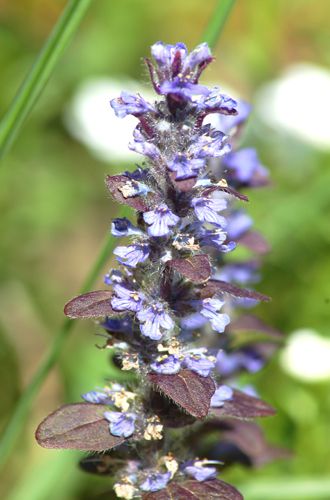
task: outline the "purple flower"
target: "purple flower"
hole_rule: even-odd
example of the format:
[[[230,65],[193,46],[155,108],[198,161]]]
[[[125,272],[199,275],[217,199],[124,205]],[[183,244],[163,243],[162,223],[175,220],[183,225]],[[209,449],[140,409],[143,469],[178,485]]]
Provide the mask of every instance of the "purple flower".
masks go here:
[[[149,245],[146,243],[139,243],[127,246],[117,246],[113,252],[117,257],[119,262],[129,267],[136,267],[138,263],[142,263],[149,257],[150,251]]]
[[[219,157],[224,155],[230,152],[231,146],[227,142],[228,138],[225,134],[220,131],[213,129],[210,130],[208,125],[204,129],[204,133],[200,133],[196,135],[192,143],[188,150],[188,154],[189,154],[196,158],[200,158]]]
[[[247,349],[242,351],[242,356],[241,363],[244,368],[249,372],[251,373],[255,373],[259,371],[264,365],[265,364],[265,360],[257,353],[252,349]]]
[[[146,156],[152,160],[157,160],[160,156],[160,152],[158,148],[152,142],[148,142],[140,131],[139,126],[134,129],[133,135],[134,141],[129,143],[128,147],[133,151]]]
[[[168,235],[171,232],[170,227],[174,226],[179,222],[180,218],[171,211],[165,203],[163,203],[157,207],[153,210],[144,213],[143,216],[144,221],[149,225],[148,230],[148,235],[155,237],[160,237]]]
[[[202,315],[200,313],[196,312],[186,316],[182,318],[180,324],[182,329],[193,330],[201,328],[207,323],[207,319]]]
[[[249,116],[251,112],[252,108],[251,104],[239,98],[238,103],[238,115],[234,116],[223,117],[223,122],[227,125],[226,130],[228,130],[243,124],[247,119]]]
[[[184,468],[183,472],[193,478],[200,482],[216,478],[217,474],[217,471],[215,467],[207,467],[203,465],[207,465],[209,463],[216,463],[213,461],[199,461],[197,460],[191,464],[193,465],[188,465]]]
[[[220,385],[216,390],[211,399],[211,407],[219,407],[223,406],[226,401],[232,399],[233,395],[233,390],[231,387],[224,385]]]
[[[106,420],[110,422],[109,428],[112,435],[119,437],[123,437],[127,438],[133,434],[135,430],[135,422],[137,415],[133,413],[125,413],[108,411],[103,414]]]
[[[112,220],[111,231],[112,236],[120,237],[136,235],[140,235],[143,234],[141,230],[136,227],[125,217],[123,218],[116,218]]]
[[[227,239],[227,235],[221,228],[217,228],[212,230],[208,230],[202,227],[197,234],[197,237],[199,241],[201,246],[208,246],[217,248],[221,252],[227,253],[231,251],[236,248],[236,243],[231,241],[226,244],[223,243]]]
[[[152,46],[151,52],[158,66],[158,82],[155,86],[158,92],[165,95],[171,94],[177,98],[185,100],[193,100],[203,95],[207,95],[209,91],[207,87],[196,84],[201,72],[212,59],[209,47],[205,43],[200,45],[188,55],[185,45],[180,43],[175,45],[168,45],[158,42]],[[152,77],[154,77],[154,70],[152,69]]]
[[[212,89],[211,91],[205,86],[198,84],[199,77],[208,64],[212,61],[212,57],[210,49],[207,43],[199,44],[189,55],[185,45],[181,43],[174,45],[168,45],[161,42],[158,42],[152,46],[151,51],[152,55],[158,66],[157,71],[149,60],[148,65],[152,81],[157,92],[161,94],[174,96],[178,100],[183,100],[195,102],[197,101],[202,108],[203,100],[213,92],[213,96],[209,96],[211,101],[218,89]],[[220,112],[228,113],[235,112],[234,106],[235,102],[226,96],[221,96],[222,108],[220,105]],[[213,110],[211,102],[203,104],[205,109],[208,107]],[[220,100],[218,96],[216,100]]]
[[[217,355],[216,367],[220,374],[227,377],[232,375],[234,373],[244,369],[251,373],[255,373],[259,371],[265,364],[265,360],[256,352],[252,349],[247,349],[245,350],[237,351],[229,353],[223,351],[219,351]]]
[[[135,141],[130,143],[129,144],[129,149],[143,155],[148,157],[153,160],[156,160],[159,156],[159,151],[157,147],[153,144],[149,142],[145,141]]]
[[[238,151],[229,153],[223,160],[223,165],[230,170],[235,180],[245,184],[254,184],[254,180],[257,176],[260,184],[262,178],[266,180],[268,176],[268,172],[261,164],[254,148],[245,148]]]
[[[153,492],[158,491],[166,487],[167,484],[171,478],[171,473],[169,472],[165,472],[167,473],[153,473],[149,474],[146,480],[140,485],[140,489],[143,491],[149,491]]]
[[[226,326],[230,323],[230,317],[226,314],[219,314],[219,310],[221,309],[224,304],[224,302],[218,299],[214,298],[207,298],[202,301],[202,308],[199,313],[201,314],[210,321],[212,328],[216,331],[220,333],[224,331]]]
[[[210,199],[201,197],[199,198],[194,198],[191,200],[191,204],[194,209],[197,219],[202,222],[207,222],[222,227],[226,227],[226,219],[218,214],[217,212],[227,209],[227,202],[223,199]]]
[[[112,284],[111,277],[110,279],[110,275],[108,272],[105,276],[104,274],[104,280],[103,278],[104,284],[105,284],[109,286]]]
[[[215,114],[207,121],[210,121],[214,127],[228,134],[232,135],[236,128],[243,124],[247,119],[251,111],[251,105],[239,99],[237,102],[237,109],[238,113],[235,115],[229,115],[225,116],[222,114]]]
[[[107,285],[112,285],[115,283],[121,283],[125,280],[121,271],[112,269],[111,271],[104,276],[104,283]]]
[[[210,49],[206,43],[203,43],[196,47],[189,55],[186,46],[182,43],[178,43],[175,45],[170,45],[160,42],[156,42],[151,48],[151,53],[158,66],[158,74],[161,82],[167,81],[171,82],[173,79],[190,81],[193,84],[197,83],[198,78],[201,72],[212,59]]]
[[[196,107],[197,111],[202,111],[206,114],[215,112],[220,113],[227,115],[236,114],[237,110],[237,102],[230,97],[226,95],[221,93],[218,87],[214,87],[209,91],[208,95],[202,97],[196,101]]]
[[[229,217],[227,217],[228,226],[227,227],[227,232],[229,237],[235,240],[239,238],[252,227],[253,221],[251,217],[247,215],[244,211],[236,211],[231,213]]]
[[[148,170],[140,167],[138,167],[138,168],[132,171],[125,171],[123,174],[133,180],[138,181],[144,182],[147,181],[148,177]],[[135,135],[138,131],[140,134],[140,136],[143,137],[140,131],[136,128],[132,135]]]
[[[134,94],[127,92],[123,91],[120,97],[111,100],[110,104],[114,111],[117,117],[122,118],[127,117],[125,116],[130,115],[138,116],[148,112],[155,112],[155,108],[151,104],[146,101],[138,94]]]
[[[217,369],[219,373],[225,377],[229,376],[241,369],[241,356],[239,352],[227,353],[221,349],[217,355],[216,365],[216,369]]]
[[[181,62],[186,56],[188,52],[186,46],[182,43],[178,43],[175,45],[164,44],[164,43],[158,40],[151,48],[151,53],[161,71],[166,73],[168,77],[173,75],[173,70],[177,70],[173,66],[174,61],[179,59],[179,71],[181,68]]]
[[[179,360],[176,356],[172,355],[167,355],[169,356],[164,357],[158,361],[156,361],[150,365],[151,369],[156,372],[160,374],[175,374],[179,372],[181,367],[181,364]]]
[[[188,156],[183,154],[179,153],[172,160],[168,161],[167,166],[170,170],[176,172],[176,180],[188,179],[190,178],[197,177],[199,169],[203,168],[205,164],[204,159],[191,159],[187,157]]]
[[[195,70],[196,68],[209,62],[212,60],[212,55],[208,44],[204,42],[198,45],[184,60],[182,70],[183,74],[189,74]]]
[[[237,282],[243,284],[255,283],[259,280],[259,276],[256,272],[258,267],[259,267],[257,262],[252,261],[250,262],[242,262],[230,264],[223,267],[221,269],[215,276],[216,279],[228,282]]]
[[[186,356],[183,361],[183,365],[190,370],[195,372],[204,377],[207,377],[212,369],[215,367],[215,363],[209,360],[206,356],[199,354],[191,354]]]
[[[114,332],[131,333],[132,331],[132,320],[131,316],[127,315],[119,318],[108,318],[102,323],[102,327],[106,329],[106,330],[110,332]]]
[[[111,403],[111,399],[106,393],[99,391],[91,391],[87,393],[81,395],[81,397],[87,402],[97,404],[107,404]]]
[[[137,313],[137,317],[139,321],[143,323],[140,327],[141,333],[145,336],[150,338],[153,340],[159,340],[163,335],[162,329],[167,330],[172,330],[174,326],[174,323],[169,314],[165,312],[164,306],[160,302],[156,302],[143,308]]]
[[[176,96],[185,100],[192,100],[198,96],[207,95],[208,91],[208,88],[202,85],[197,84],[193,83],[187,79],[183,79],[182,77],[176,77],[171,81],[165,81],[161,84],[160,89],[160,93],[166,95],[171,94]]]
[[[139,311],[142,305],[144,297],[142,293],[128,288],[125,286],[118,284],[116,284],[113,288],[115,295],[111,300],[111,304],[114,309],[120,311],[126,311],[124,310],[135,312]]]

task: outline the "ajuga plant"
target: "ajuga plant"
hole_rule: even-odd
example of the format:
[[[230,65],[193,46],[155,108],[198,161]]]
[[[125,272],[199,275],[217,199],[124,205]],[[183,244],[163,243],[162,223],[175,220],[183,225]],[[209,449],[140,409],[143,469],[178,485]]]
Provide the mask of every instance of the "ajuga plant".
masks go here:
[[[242,127],[249,113],[249,106],[222,93],[218,87],[209,88],[199,83],[200,76],[213,59],[208,45],[204,42],[189,54],[183,42],[171,46],[158,41],[151,48],[152,59],[145,60],[153,87],[160,99],[148,103],[141,95],[124,92],[110,103],[119,119],[131,114],[138,120],[129,148],[145,157],[140,166],[133,171],[106,177],[106,185],[114,200],[135,209],[134,223],[124,217],[112,220],[111,232],[115,238],[127,238],[113,251],[118,263],[105,277],[106,288],[76,297],[65,305],[65,314],[70,318],[96,318],[106,338],[105,348],[113,350],[113,361],[122,370],[131,372],[125,385],[111,381],[81,396],[84,401],[63,406],[47,417],[39,426],[35,436],[42,447],[84,450],[94,452],[81,460],[82,469],[108,476],[117,497],[126,499],[139,498],[151,500],[211,498],[237,500],[243,497],[234,487],[218,479],[219,469],[237,461],[249,466],[260,464],[283,453],[267,444],[259,427],[248,419],[273,415],[275,411],[259,398],[251,387],[240,387],[238,375],[243,371],[254,372],[259,370],[274,351],[280,334],[247,311],[260,301],[268,301],[268,297],[249,288],[257,281],[261,255],[269,249],[263,237],[252,229],[252,220],[243,209],[249,198],[240,190],[267,184],[268,174],[252,148],[238,149]],[[237,244],[245,247],[248,258],[244,261],[234,257]]]

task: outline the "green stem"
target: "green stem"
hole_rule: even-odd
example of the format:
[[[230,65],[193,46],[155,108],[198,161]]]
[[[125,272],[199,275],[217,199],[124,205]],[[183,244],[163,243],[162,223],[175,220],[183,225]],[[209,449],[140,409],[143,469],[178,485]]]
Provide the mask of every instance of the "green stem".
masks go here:
[[[34,64],[18,91],[16,96],[7,112],[3,118],[0,125],[0,158],[4,156],[36,102],[52,73],[64,50],[76,31],[87,9],[92,0],[71,0],[67,5],[42,49]]]
[[[235,0],[218,0],[215,8],[210,19],[201,39],[202,41],[207,43],[212,48],[214,48],[220,37],[224,28],[227,19],[235,3]]]
[[[23,427],[33,400],[50,371],[56,363],[60,355],[63,344],[76,322],[66,319],[54,337],[53,342],[48,352],[25,390],[18,401],[10,421],[4,432],[3,437],[0,443],[0,467],[4,464],[13,449],[17,439]],[[108,236],[102,248],[94,265],[81,288],[80,293],[84,293],[90,290],[103,268],[113,249],[114,243],[114,238]]]

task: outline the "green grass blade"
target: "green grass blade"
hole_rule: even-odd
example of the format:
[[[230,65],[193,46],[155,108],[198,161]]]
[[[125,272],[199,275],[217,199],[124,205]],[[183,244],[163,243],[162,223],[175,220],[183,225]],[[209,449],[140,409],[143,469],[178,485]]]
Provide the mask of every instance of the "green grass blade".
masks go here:
[[[3,118],[0,125],[0,159],[4,155],[10,146],[36,102],[52,73],[64,50],[72,38],[80,23],[87,9],[92,0],[71,0],[67,5],[42,49],[30,71],[18,91],[16,96],[7,112]]]
[[[201,38],[201,41],[206,42],[212,48],[214,48],[219,39],[221,35],[225,25],[228,17],[235,3],[235,0],[218,0],[217,4],[212,15],[208,24]]]

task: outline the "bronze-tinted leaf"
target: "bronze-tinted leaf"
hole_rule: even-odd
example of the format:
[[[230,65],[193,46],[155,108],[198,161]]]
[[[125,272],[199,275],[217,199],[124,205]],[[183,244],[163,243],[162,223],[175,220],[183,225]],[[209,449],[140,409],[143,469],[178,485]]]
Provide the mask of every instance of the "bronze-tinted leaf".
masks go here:
[[[162,375],[155,373],[148,373],[149,381],[159,390],[164,394],[169,397],[177,404],[183,408],[189,414],[197,418],[203,418],[207,416],[211,398],[215,391],[215,383],[211,377],[203,377],[194,372],[185,369],[174,375]]]
[[[184,193],[192,190],[197,180],[197,177],[190,178],[188,179],[176,180],[175,178],[177,174],[176,172],[169,172],[169,176],[171,180],[174,187],[179,191]]]
[[[210,408],[210,414],[219,417],[231,417],[241,419],[250,419],[258,417],[265,417],[274,415],[276,412],[270,405],[259,399],[246,394],[235,389],[232,399],[225,401],[222,407],[214,408]]]
[[[150,397],[146,400],[146,411],[151,411],[159,417],[161,422],[165,427],[170,428],[180,428],[185,426],[190,425],[196,421],[195,417],[192,416],[186,413],[181,407],[174,403],[174,401],[170,399],[163,394],[159,392],[155,391],[151,391]]]
[[[195,255],[185,259],[174,259],[167,262],[167,265],[171,268],[175,270],[190,280],[194,283],[200,284],[208,280],[211,274],[211,267],[208,256],[204,254],[199,255]]]
[[[232,486],[220,480],[215,479],[201,482],[194,480],[190,480],[179,483],[172,482],[168,484],[166,488],[157,492],[147,493],[142,496],[142,500],[243,500],[242,495]]]
[[[64,311],[65,315],[72,319],[81,318],[95,318],[108,316],[118,314],[112,308],[111,303],[112,291],[106,290],[100,290],[98,291],[89,292],[74,298],[65,305]]]
[[[117,446],[124,442],[124,438],[114,436],[109,433],[109,425],[103,416],[104,406],[87,403],[76,403],[62,406],[43,420],[36,430],[36,438],[39,444],[45,448],[53,448],[72,449],[90,451],[103,451]]]
[[[145,197],[139,196],[129,196],[130,188],[135,181],[131,179],[125,175],[116,175],[112,176],[108,175],[105,181],[108,189],[113,197],[117,202],[125,204],[139,211],[145,212],[145,211],[149,210],[149,205],[147,202]],[[127,189],[127,196],[125,193],[125,186]]]
[[[215,191],[221,191],[226,193],[242,201],[248,202],[249,200],[247,196],[243,194],[228,186],[216,185],[218,186],[214,186],[208,187],[202,191],[202,194],[206,196],[210,194]]]
[[[276,339],[280,339],[284,336],[281,332],[265,323],[259,318],[253,315],[247,314],[242,315],[233,321],[230,326],[230,330],[234,332],[255,332],[260,333],[268,337]]]
[[[244,298],[256,300],[261,301],[269,301],[270,297],[252,290],[245,289],[224,281],[218,280],[209,280],[204,287],[200,290],[200,295],[202,299],[210,297],[218,293],[227,293],[235,297],[240,298]]]
[[[215,447],[212,453],[212,459],[222,459],[226,464],[238,461],[248,465],[258,467],[273,460],[280,459],[290,458],[291,454],[288,450],[276,447],[268,443],[261,428],[253,422],[249,422],[231,419],[219,422],[219,430],[221,430],[221,440]]]
[[[260,233],[256,231],[247,231],[238,239],[238,243],[244,246],[250,250],[258,254],[262,255],[268,253],[270,250],[270,245]]]

